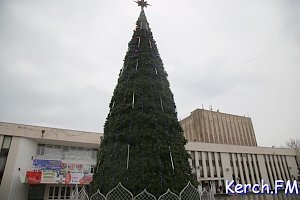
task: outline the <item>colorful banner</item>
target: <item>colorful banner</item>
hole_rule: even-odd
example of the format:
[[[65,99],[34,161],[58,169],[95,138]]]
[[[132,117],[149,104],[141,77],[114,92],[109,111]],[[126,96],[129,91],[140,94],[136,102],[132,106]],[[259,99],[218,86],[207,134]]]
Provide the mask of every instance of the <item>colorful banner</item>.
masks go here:
[[[63,173],[68,173],[66,172],[75,173],[82,173],[82,172],[86,174],[89,173],[90,173],[91,169],[91,165],[89,164],[70,163],[61,162],[61,167],[60,171]]]
[[[88,183],[92,182],[93,178],[93,174],[74,173],[67,173],[65,177],[65,182],[63,183],[68,184],[90,184]]]
[[[41,171],[47,170],[60,171],[61,165],[61,161],[59,160],[45,160],[35,159],[33,162],[33,169],[38,170],[43,170]]]
[[[25,179],[28,184],[40,184],[41,182],[42,172],[38,171],[40,172],[36,171],[27,171],[26,174],[26,179]]]
[[[43,171],[42,170],[42,174],[41,183],[57,183],[57,178],[58,176],[57,172],[53,171],[45,171],[47,170]]]
[[[56,184],[54,183],[67,184],[89,184],[93,179],[93,175],[91,172],[91,164],[69,163],[59,160],[49,160],[35,159],[33,162],[33,166],[34,172],[39,174],[39,177],[34,178],[34,174],[30,175],[30,171],[28,176],[31,177],[29,182],[33,182],[29,184],[47,183]]]

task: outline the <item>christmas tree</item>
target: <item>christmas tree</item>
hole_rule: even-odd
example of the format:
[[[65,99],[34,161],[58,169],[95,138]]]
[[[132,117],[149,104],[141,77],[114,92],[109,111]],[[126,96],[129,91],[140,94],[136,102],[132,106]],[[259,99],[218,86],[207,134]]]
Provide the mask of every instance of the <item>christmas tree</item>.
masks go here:
[[[186,141],[183,135],[183,131],[178,121],[177,116],[176,108],[166,73],[150,28],[143,9],[148,3],[141,0],[137,2],[142,8],[140,15],[137,21],[135,30],[125,57],[123,67],[120,72],[118,82],[113,94],[110,104],[110,110],[104,128],[104,138],[101,143],[99,151],[96,172],[94,175],[93,188],[94,192],[99,188],[101,192],[106,193],[112,189],[120,182],[135,195],[141,192],[145,189],[156,196],[158,196],[166,192],[168,188],[173,192],[178,194],[186,185],[190,180],[192,184],[196,184],[196,178],[192,175],[188,160],[188,155],[184,147]]]

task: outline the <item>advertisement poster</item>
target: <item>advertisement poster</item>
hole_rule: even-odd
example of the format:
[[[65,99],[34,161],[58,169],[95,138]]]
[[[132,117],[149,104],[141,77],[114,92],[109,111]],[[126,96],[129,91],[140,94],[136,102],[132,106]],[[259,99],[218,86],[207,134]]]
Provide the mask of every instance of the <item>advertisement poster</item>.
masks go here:
[[[33,162],[33,169],[38,171],[33,171],[33,173],[28,172],[27,182],[31,184],[47,183],[76,184],[89,184],[93,179],[93,174],[91,174],[91,164],[70,163],[64,162],[60,160],[47,160],[35,159]]]
[[[41,183],[55,183],[57,182],[57,178],[58,176],[57,172],[53,171],[42,171],[42,174]]]
[[[59,160],[45,160],[35,159],[33,162],[33,169],[36,170],[40,170],[44,171],[45,170],[60,171],[61,165],[61,161]]]
[[[65,177],[65,184],[90,184],[88,183],[92,182],[93,178],[93,174],[74,173],[67,173]]]
[[[90,173],[91,169],[91,165],[89,164],[83,164],[73,163],[69,163],[61,162],[60,172],[63,173],[68,173],[66,172],[75,173],[83,173],[87,174]]]
[[[28,184],[40,184],[41,182],[42,172],[32,171],[27,171],[26,174],[26,179],[25,179]]]

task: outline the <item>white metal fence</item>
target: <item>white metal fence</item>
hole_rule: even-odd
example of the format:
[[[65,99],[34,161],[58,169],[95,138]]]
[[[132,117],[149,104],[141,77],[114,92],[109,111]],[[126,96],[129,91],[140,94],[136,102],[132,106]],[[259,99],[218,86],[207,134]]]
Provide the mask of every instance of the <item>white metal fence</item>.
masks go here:
[[[96,193],[89,197],[84,187],[79,191],[77,185],[76,188],[71,196],[71,200],[213,200],[214,196],[212,192],[211,191],[203,190],[201,193],[189,182],[185,188],[180,192],[179,196],[172,192],[168,189],[166,193],[162,194],[158,199],[153,195],[145,190],[136,196],[134,198],[133,194],[120,183],[105,196],[98,190]]]

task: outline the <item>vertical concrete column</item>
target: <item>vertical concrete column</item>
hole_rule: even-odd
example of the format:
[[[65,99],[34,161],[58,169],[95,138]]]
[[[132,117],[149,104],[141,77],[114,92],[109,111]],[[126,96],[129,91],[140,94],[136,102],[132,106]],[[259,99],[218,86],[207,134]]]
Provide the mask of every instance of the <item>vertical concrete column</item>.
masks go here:
[[[271,181],[268,177],[267,171],[267,167],[268,163],[266,166],[265,161],[264,155],[257,155],[258,165],[258,170],[259,170],[261,175],[261,179],[263,179],[266,184],[270,184],[270,180]]]
[[[275,165],[276,170],[278,175],[278,179],[281,180],[283,179],[281,175],[281,172],[278,164],[278,160],[276,155],[274,155],[273,158]]]
[[[244,146],[248,146],[247,136],[244,130],[243,125],[243,120],[239,119],[237,119],[237,123],[239,124],[237,124],[239,132],[240,132],[241,135],[242,133],[242,138],[243,144]]]
[[[252,157],[250,154],[247,154],[248,161],[249,165],[249,170],[250,168],[249,173],[251,174],[251,178],[252,184],[255,184],[256,180],[255,182],[254,176],[252,162],[253,162]]]
[[[232,175],[233,171],[232,173],[230,166],[230,162],[229,153],[221,153],[221,157],[222,169],[221,169],[223,172],[223,177],[227,180],[232,180]],[[228,169],[230,170],[227,170]]]
[[[197,180],[199,180],[200,176],[199,160],[199,152],[197,151],[195,151],[195,158],[196,172]]]
[[[229,121],[227,116],[224,116],[224,120],[225,118],[224,122],[228,138],[228,142],[230,142],[227,144],[234,144],[232,145],[236,144],[233,139],[232,137],[232,133],[229,125],[230,121]]]
[[[3,139],[4,139],[4,135],[0,135],[0,149],[2,147]]]
[[[285,182],[287,181],[287,180],[284,169],[283,164],[283,162],[281,158],[281,155],[279,155],[278,158],[280,168],[281,172],[281,173],[283,177],[282,177]]]
[[[217,124],[218,126],[218,130],[220,138],[218,139],[220,139],[220,143],[223,144],[225,143],[224,136],[225,132],[223,131],[222,130],[221,121],[220,123],[219,115],[216,115]]]
[[[201,141],[201,135],[200,137],[201,133],[201,121],[199,112],[196,112],[195,114],[193,122],[194,130],[194,139],[195,137],[197,141]],[[194,120],[198,120],[196,121],[194,121]]]
[[[254,144],[253,140],[250,128],[249,127],[249,121],[247,120],[243,121],[246,123],[244,123],[245,127],[245,132],[247,136],[248,139],[249,137],[249,141],[248,145],[251,146],[255,146],[255,142]]]
[[[216,132],[217,136],[217,140],[218,142],[216,143],[222,143],[221,140],[221,133],[219,131],[219,125],[218,121],[217,116],[216,114],[213,114],[213,118],[214,128]]]
[[[221,177],[220,174],[220,167],[218,161],[218,153],[217,152],[213,152],[215,160],[216,169],[217,175],[217,177]]]
[[[206,177],[208,177],[207,174],[206,159],[205,154],[204,153],[206,152],[201,152],[202,157],[202,161],[203,169],[204,177],[208,178]]]
[[[48,200],[49,198],[49,192],[51,185],[46,184],[45,189],[44,196],[44,200]],[[70,190],[71,188],[70,193],[71,194],[73,193],[71,192],[72,188],[71,186]]]
[[[296,180],[298,175],[299,171],[296,159],[296,156],[289,155],[287,156],[286,157],[286,161],[287,159],[289,173],[291,177],[290,177],[292,181]]]
[[[245,172],[244,172],[246,176],[246,181],[245,179],[246,183],[247,184],[251,184],[249,176],[249,171],[246,160],[247,158],[247,154],[245,157],[242,153],[242,161],[244,166]]]
[[[288,169],[289,171],[288,166],[286,162],[285,156],[283,155],[282,157],[284,169],[288,180],[291,180],[291,178],[289,175]]]
[[[244,133],[246,141],[246,145],[249,146],[251,146],[251,140],[247,130],[246,131],[245,117],[242,121],[241,119],[241,123],[242,129]]]
[[[224,123],[226,119],[224,118],[226,117],[220,116],[221,120],[220,118],[220,123],[222,124],[221,129],[222,127],[222,134],[223,132],[222,136],[225,144],[230,144],[229,141],[229,140],[226,128],[226,124]]]
[[[235,177],[237,181],[236,185],[238,183],[240,183],[240,180],[237,180],[238,175],[238,171],[236,163],[237,158],[235,154],[233,153],[232,152],[232,156],[233,168],[235,169],[233,169]]]
[[[16,159],[20,141],[20,137],[12,137],[11,143],[5,167],[4,172],[2,179],[2,183],[0,189],[0,199],[11,199],[9,198],[10,192],[13,184],[14,178],[13,180],[14,174],[16,169],[15,168]]]
[[[237,154],[238,162],[239,169],[241,182],[243,184],[245,184],[244,174],[243,169],[241,164],[242,160],[241,155],[240,153]]]
[[[265,157],[267,165],[266,164],[267,168],[267,169],[269,173],[270,180],[268,181],[270,181],[269,183],[273,189],[274,187],[274,179],[271,167],[269,163],[270,161],[269,162],[269,157],[267,154]]]
[[[269,160],[270,158],[271,167],[273,175],[274,181],[277,180],[278,180],[279,177],[277,177],[276,168],[275,170],[275,165],[273,157],[273,155],[270,155],[270,156]]]
[[[229,124],[230,130],[232,137],[232,138],[234,142],[233,144],[237,145],[238,143],[239,145],[239,141],[237,137],[238,134],[235,132],[234,127],[233,120],[231,120],[231,117],[227,117],[229,118]]]
[[[217,176],[219,179],[221,177],[220,172],[221,169],[220,168],[218,160],[218,153],[217,152],[213,152],[214,156],[216,170]],[[221,180],[219,180],[218,183],[218,185],[221,185]]]
[[[214,177],[214,174],[212,162],[212,158],[211,153],[213,152],[208,152],[208,158],[209,164],[210,176],[213,177]]]
[[[254,172],[256,176],[256,183],[260,183],[261,180],[259,179],[263,177],[259,177],[259,170],[258,172],[259,169],[257,165],[257,162],[256,157],[253,153],[252,156],[254,167]]]

